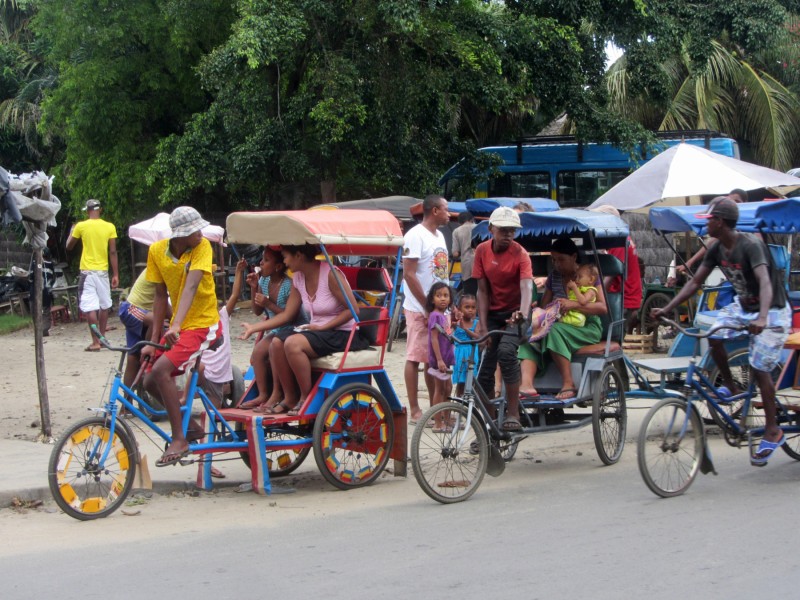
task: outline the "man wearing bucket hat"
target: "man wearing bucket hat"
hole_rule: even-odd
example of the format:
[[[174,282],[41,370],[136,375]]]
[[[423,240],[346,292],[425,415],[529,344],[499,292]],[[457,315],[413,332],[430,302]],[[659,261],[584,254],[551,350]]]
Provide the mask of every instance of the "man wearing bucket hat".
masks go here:
[[[770,374],[778,364],[784,343],[790,331],[791,313],[781,278],[774,266],[768,249],[764,243],[754,235],[736,231],[739,214],[737,202],[724,196],[710,205],[707,212],[697,216],[708,219],[708,234],[719,241],[709,249],[691,281],[663,308],[652,311],[653,319],[666,314],[696,293],[712,270],[719,266],[733,286],[736,294],[732,303],[720,310],[715,324],[735,327],[746,326],[750,332],[749,361],[759,387],[764,407],[766,424],[763,438],[751,460],[753,466],[765,466],[775,449],[784,443],[785,438],[776,421],[775,388]],[[719,389],[719,395],[741,393],[733,380],[723,340],[739,335],[737,331],[723,328],[709,338],[712,356],[719,368],[727,390]]]
[[[498,207],[490,216],[489,227],[493,239],[481,243],[476,248],[472,275],[478,282],[478,333],[484,336],[489,330],[506,329],[516,332],[516,324],[527,319],[531,308],[533,275],[531,260],[524,248],[513,239],[521,225],[519,213],[508,207]],[[517,431],[521,429],[519,417],[519,394],[521,374],[517,353],[520,342],[518,335],[504,335],[491,338],[478,375],[480,384],[484,390],[492,390],[494,386],[494,374],[498,362],[506,390],[507,414],[502,427],[508,431]]]
[[[222,335],[212,270],[212,249],[208,240],[203,237],[202,229],[209,225],[193,207],[183,206],[175,209],[170,216],[171,238],[154,242],[149,248],[146,274],[147,280],[157,284],[152,316],[154,324],[163,323],[166,315],[168,296],[172,304],[173,313],[169,326],[164,334],[159,326],[152,327],[151,341],[170,345],[167,351],[157,350],[149,346],[142,349],[142,359],[151,358],[151,369],[144,381],[148,391],[160,399],[167,410],[172,430],[172,441],[155,466],[165,466],[179,462],[189,451],[189,442],[202,438],[202,431],[196,421],[190,424],[188,439],[183,435],[181,419],[181,394],[172,377],[181,373],[194,362],[199,354],[213,346]]]
[[[105,334],[109,309],[112,305],[111,288],[118,287],[118,264],[116,248],[117,231],[113,224],[100,218],[102,209],[99,200],[89,199],[83,209],[87,214],[87,219],[76,224],[71,231],[66,243],[66,250],[71,250],[81,239],[82,247],[80,266],[80,276],[78,286],[79,310],[87,316],[89,324],[97,326],[101,334]],[[84,350],[94,352],[99,351],[101,346],[90,329],[91,344]],[[113,272],[110,282],[108,275],[109,263]]]

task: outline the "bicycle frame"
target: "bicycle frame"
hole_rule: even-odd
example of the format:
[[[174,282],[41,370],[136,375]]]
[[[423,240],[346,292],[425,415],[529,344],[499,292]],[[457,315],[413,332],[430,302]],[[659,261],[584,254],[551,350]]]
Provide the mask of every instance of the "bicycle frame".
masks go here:
[[[240,440],[240,434],[228,423],[209,399],[204,390],[197,385],[199,374],[196,363],[190,370],[191,374],[187,388],[187,403],[181,407],[182,417],[182,432],[186,435],[191,417],[194,397],[198,394],[210,423],[215,424],[215,438],[227,436],[236,441],[216,441],[200,443],[190,443],[191,451],[195,453],[208,452],[243,451],[247,448],[246,440]],[[167,411],[155,409],[122,382],[122,370],[120,365],[115,371],[111,389],[107,402],[102,409],[110,418],[109,428],[112,439],[115,432],[120,412],[120,405],[137,417],[167,443],[171,443],[173,437],[150,419],[149,415],[137,407],[136,402],[147,407],[147,412],[154,415],[165,415]],[[104,464],[111,447],[107,444],[99,463]],[[120,362],[124,362],[124,353]]]

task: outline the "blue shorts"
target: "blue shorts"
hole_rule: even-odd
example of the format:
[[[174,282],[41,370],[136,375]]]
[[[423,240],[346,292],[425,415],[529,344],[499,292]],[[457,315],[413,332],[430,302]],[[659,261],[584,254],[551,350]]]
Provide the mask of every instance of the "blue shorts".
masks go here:
[[[150,311],[140,308],[125,301],[120,304],[119,313],[120,320],[126,329],[126,343],[129,348],[145,338],[146,332],[146,328],[144,322],[144,318]]]
[[[749,346],[749,363],[752,368],[759,371],[770,372],[779,364],[784,344],[791,331],[791,323],[792,313],[788,305],[783,308],[771,308],[768,313],[767,320],[767,327],[781,327],[783,330],[776,330],[766,329],[758,335],[750,335]],[[758,312],[745,312],[739,302],[739,298],[735,297],[732,303],[726,306],[719,311],[715,326],[728,325],[735,327],[746,326],[758,318]],[[730,329],[723,329],[712,335],[712,339],[730,339],[741,336],[743,333]]]

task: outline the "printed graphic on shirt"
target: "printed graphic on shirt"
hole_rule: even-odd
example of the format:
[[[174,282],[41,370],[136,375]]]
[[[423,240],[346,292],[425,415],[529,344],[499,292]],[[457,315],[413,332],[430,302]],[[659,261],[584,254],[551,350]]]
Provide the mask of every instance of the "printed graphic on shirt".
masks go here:
[[[445,248],[438,248],[435,252],[431,261],[432,271],[434,278],[441,281],[448,281],[448,255]]]

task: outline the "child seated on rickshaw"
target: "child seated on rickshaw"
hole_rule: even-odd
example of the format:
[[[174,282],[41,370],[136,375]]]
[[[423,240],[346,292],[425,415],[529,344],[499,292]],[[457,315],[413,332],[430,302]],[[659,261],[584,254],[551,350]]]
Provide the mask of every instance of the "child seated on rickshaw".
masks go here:
[[[586,315],[575,309],[570,309],[560,316],[561,304],[556,300],[543,309],[537,307],[532,310],[532,333],[529,341],[534,342],[546,336],[554,322],[558,321],[576,327],[583,327],[586,323]],[[574,280],[567,282],[567,299],[578,302],[581,307],[597,301],[598,295],[596,283],[599,279],[599,274],[596,265],[590,264],[583,264],[578,267]]]
[[[267,332],[255,345],[251,357],[258,393],[256,397],[241,404],[239,408],[252,409],[256,412],[270,414],[273,408],[281,402],[283,396],[279,377],[272,367],[272,392],[268,395],[268,371],[270,367],[269,354],[270,344],[277,333],[291,330],[299,312],[301,300],[299,295],[292,285],[291,279],[286,273],[282,254],[278,248],[267,246],[263,251],[259,274],[253,273],[248,276],[247,281],[251,288],[252,305],[253,311],[257,316],[266,312],[267,319],[255,324],[243,323],[244,332],[239,339],[247,339],[256,332]]]

